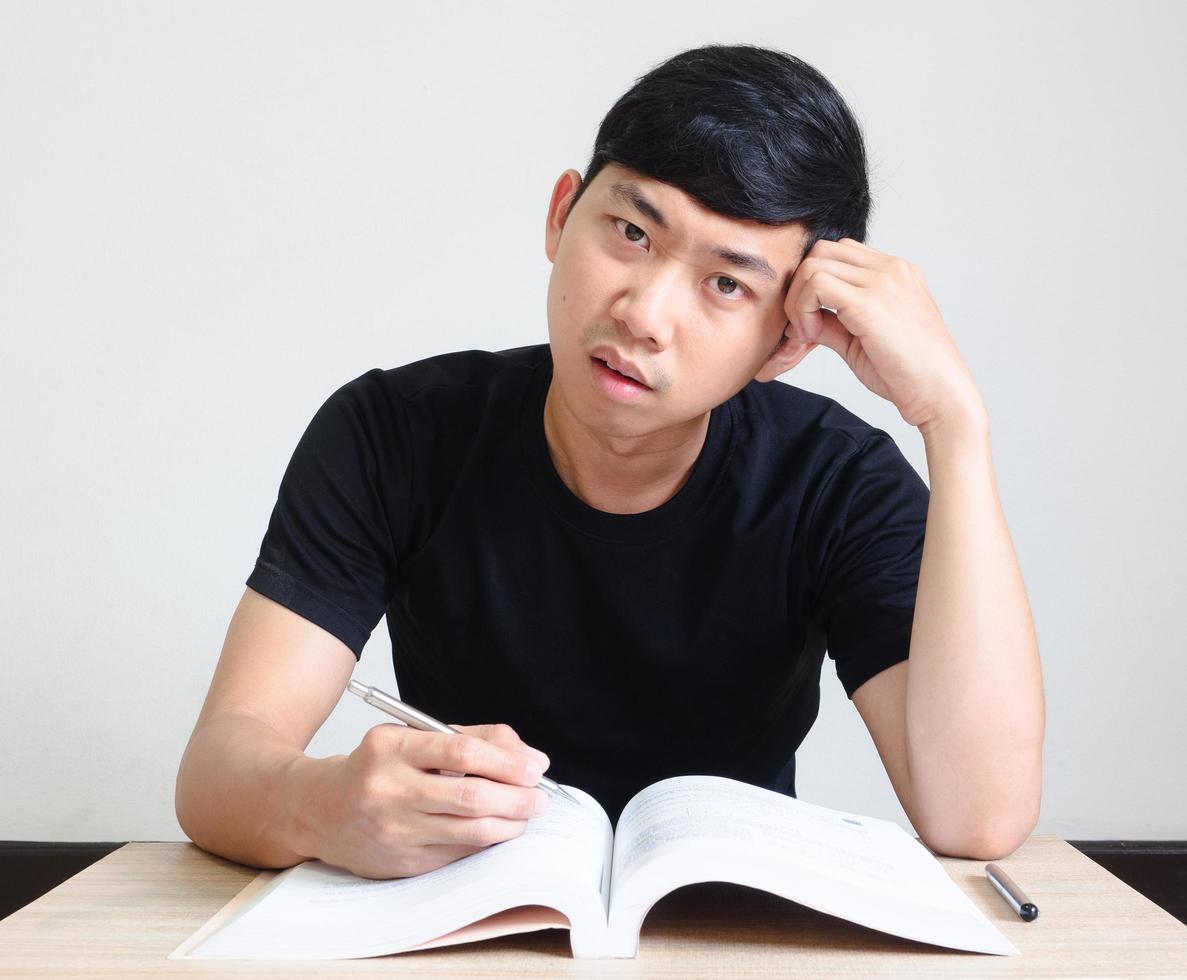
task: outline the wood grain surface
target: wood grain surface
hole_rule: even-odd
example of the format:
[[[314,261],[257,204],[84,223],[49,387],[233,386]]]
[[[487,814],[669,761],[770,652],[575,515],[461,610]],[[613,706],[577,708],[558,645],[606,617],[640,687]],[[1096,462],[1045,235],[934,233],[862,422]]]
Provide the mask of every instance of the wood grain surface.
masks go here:
[[[378,973],[424,977],[640,977],[687,978],[864,977],[1187,977],[1187,927],[1060,839],[1035,836],[1001,863],[1041,910],[1032,924],[1018,920],[988,883],[982,862],[940,859],[955,881],[1021,951],[1022,956],[1006,957],[954,952],[892,937],[807,909],[763,892],[721,882],[683,887],[656,904],[645,921],[636,960],[573,960],[567,930],[552,930],[491,940],[477,944],[363,960],[302,962],[171,961],[165,957],[253,878],[256,871],[213,856],[185,843],[132,843],[120,848],[0,923],[0,977],[135,977],[178,974],[260,977]]]

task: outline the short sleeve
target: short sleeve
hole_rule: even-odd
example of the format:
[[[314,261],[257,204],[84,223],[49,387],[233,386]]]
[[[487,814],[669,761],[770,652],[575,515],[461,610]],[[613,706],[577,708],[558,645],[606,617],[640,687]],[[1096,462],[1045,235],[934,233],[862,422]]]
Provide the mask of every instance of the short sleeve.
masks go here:
[[[300,439],[285,471],[256,563],[245,584],[340,638],[359,659],[365,644],[386,609],[394,581],[396,563],[394,525],[402,520],[410,469],[403,450],[402,424],[382,391],[382,372],[376,369],[339,388],[319,408]]]
[[[908,657],[917,586],[930,492],[888,434],[876,429],[834,470],[823,488],[810,525],[816,575],[814,611],[826,634],[828,655],[834,660],[839,678],[849,699],[866,680]]]

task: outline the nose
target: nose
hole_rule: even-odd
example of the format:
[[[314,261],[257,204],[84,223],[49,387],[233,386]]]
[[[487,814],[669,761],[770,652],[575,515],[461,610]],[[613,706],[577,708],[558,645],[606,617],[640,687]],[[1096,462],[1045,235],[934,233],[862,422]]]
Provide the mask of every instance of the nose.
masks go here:
[[[655,350],[661,350],[670,345],[680,299],[684,273],[678,263],[652,263],[646,268],[640,268],[627,288],[611,305],[610,314],[625,326],[633,336],[648,342]]]

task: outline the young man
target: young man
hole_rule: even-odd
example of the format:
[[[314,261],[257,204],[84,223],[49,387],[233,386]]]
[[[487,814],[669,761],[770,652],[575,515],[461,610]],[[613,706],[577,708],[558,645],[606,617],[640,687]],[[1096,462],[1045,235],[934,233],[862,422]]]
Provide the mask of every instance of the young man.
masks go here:
[[[871,733],[900,801],[920,837],[937,852],[989,860],[1009,853],[1033,830],[1039,810],[1044,709],[1037,646],[1026,595],[996,491],[985,406],[916,265],[863,245],[870,202],[861,132],[837,91],[813,68],[776,50],[713,45],[676,56],[639,80],[602,121],[586,178],[569,169],[555,183],[546,221],[549,344],[506,351],[450,353],[390,370],[375,369],[339,388],[317,412],[297,447],[179,772],[176,800],[180,824],[199,846],[248,864],[277,868],[314,856],[372,878],[418,874],[519,834],[549,800],[535,785],[541,772],[592,792],[615,820],[629,796],[652,781],[681,773],[721,774],[793,794],[795,752],[816,717],[825,650]],[[386,612],[401,698],[467,732],[462,738],[376,724],[349,756],[309,759],[303,750],[340,697],[370,632]],[[838,353],[867,387],[892,402],[925,439],[930,493],[890,438],[823,396],[772,382],[820,344]]]

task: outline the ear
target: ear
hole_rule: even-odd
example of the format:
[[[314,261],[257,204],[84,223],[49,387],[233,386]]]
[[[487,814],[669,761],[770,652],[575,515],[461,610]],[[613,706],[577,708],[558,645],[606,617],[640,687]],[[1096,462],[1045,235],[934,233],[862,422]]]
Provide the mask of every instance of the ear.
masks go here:
[[[554,186],[546,219],[546,236],[545,245],[546,255],[550,262],[554,262],[559,245],[562,230],[568,218],[573,198],[581,187],[581,177],[578,171],[569,168],[561,174]]]
[[[794,367],[812,350],[818,346],[817,342],[794,344],[785,334],[781,334],[779,345],[755,375],[755,381],[766,382],[773,380]]]

